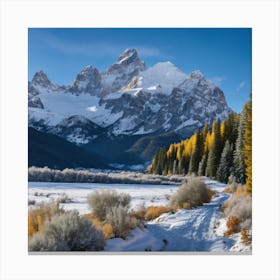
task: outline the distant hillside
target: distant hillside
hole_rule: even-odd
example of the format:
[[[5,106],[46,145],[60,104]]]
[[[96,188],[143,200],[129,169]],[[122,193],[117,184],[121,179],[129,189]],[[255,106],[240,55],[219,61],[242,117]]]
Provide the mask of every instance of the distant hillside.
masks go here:
[[[47,166],[53,168],[73,168],[77,167],[98,168],[105,168],[108,167],[104,164],[102,159],[94,153],[87,152],[82,148],[75,145],[57,136],[35,130],[34,128],[28,127],[28,166],[36,166],[40,167]]]

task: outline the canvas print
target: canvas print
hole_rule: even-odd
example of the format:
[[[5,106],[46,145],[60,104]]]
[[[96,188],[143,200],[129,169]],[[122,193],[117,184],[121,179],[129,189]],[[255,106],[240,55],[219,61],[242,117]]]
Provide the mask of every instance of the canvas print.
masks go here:
[[[96,252],[167,253],[216,253],[251,254],[252,250],[252,34],[251,28],[29,28],[28,33],[28,240],[28,253],[47,252]]]

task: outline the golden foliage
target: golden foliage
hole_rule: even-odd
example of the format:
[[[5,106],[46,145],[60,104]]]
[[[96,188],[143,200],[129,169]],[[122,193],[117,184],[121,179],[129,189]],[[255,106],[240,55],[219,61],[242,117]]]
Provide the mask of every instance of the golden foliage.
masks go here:
[[[243,243],[247,245],[251,243],[252,241],[252,237],[248,232],[247,230],[243,229],[241,233],[241,239]]]
[[[35,233],[42,229],[43,226],[46,221],[50,221],[51,217],[56,214],[65,212],[64,211],[64,210],[59,208],[59,207],[58,203],[43,203],[38,207],[33,209],[29,209],[28,216],[28,236],[30,237]]]
[[[238,232],[239,228],[239,221],[238,217],[234,216],[230,216],[227,221],[226,226],[227,224],[227,230],[224,235],[227,237],[234,233]]]
[[[250,100],[245,106],[247,113],[247,120],[245,128],[244,147],[244,157],[246,168],[246,177],[247,175],[246,182],[246,192],[249,194],[253,193],[252,192],[252,95],[250,95]]]
[[[170,208],[165,206],[151,206],[146,209],[145,218],[145,220],[150,221],[148,220],[152,220],[160,216],[161,214],[166,213],[170,211]]]
[[[113,226],[111,224],[100,221],[98,218],[94,218],[92,214],[93,213],[89,213],[82,215],[91,221],[97,229],[102,231],[105,238],[105,239],[109,239],[114,237]]]
[[[186,201],[183,205],[183,208],[186,209],[191,209],[191,203],[187,202]]]
[[[108,223],[107,223],[103,225],[102,230],[102,231],[104,235],[105,239],[109,239],[114,237],[114,234],[112,225]]]

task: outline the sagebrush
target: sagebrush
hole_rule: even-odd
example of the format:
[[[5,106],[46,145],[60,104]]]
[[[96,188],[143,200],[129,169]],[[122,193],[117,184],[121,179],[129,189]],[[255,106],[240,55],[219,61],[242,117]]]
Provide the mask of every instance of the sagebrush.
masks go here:
[[[129,194],[122,193],[118,194],[117,191],[113,190],[103,190],[101,191],[95,191],[88,195],[87,200],[88,203],[91,209],[93,216],[99,219],[100,220],[104,220],[106,219],[106,215],[109,209],[113,207],[116,207],[120,205],[124,207],[129,207],[130,202],[131,198]]]
[[[96,229],[94,225],[86,218],[79,215],[78,211],[72,210],[74,211],[68,211],[62,214],[53,216],[50,221],[46,222],[40,231],[33,235],[29,240],[29,251],[99,251],[104,249],[105,244],[105,240],[103,235],[101,231]]]
[[[190,177],[187,181],[186,180],[172,197],[171,195],[170,201],[171,205],[176,208],[184,208],[184,205],[188,205],[191,207],[193,207],[201,205],[210,201],[211,197],[211,193],[202,179],[195,177]]]

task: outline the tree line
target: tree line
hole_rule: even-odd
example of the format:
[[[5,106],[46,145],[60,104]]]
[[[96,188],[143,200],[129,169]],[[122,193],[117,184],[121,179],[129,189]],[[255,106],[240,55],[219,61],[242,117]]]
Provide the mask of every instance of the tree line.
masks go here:
[[[214,178],[227,184],[229,176],[233,175],[237,183],[246,184],[246,191],[251,194],[252,190],[252,100],[250,96],[250,101],[245,104],[240,114],[230,113],[228,117],[225,121],[221,122],[220,119],[213,121],[210,128],[208,124],[205,124],[202,130],[198,129],[192,136],[178,143],[171,144],[169,148],[163,147],[158,150],[153,159],[150,171],[155,174],[171,175],[172,174],[195,174],[201,176],[206,176]]]

